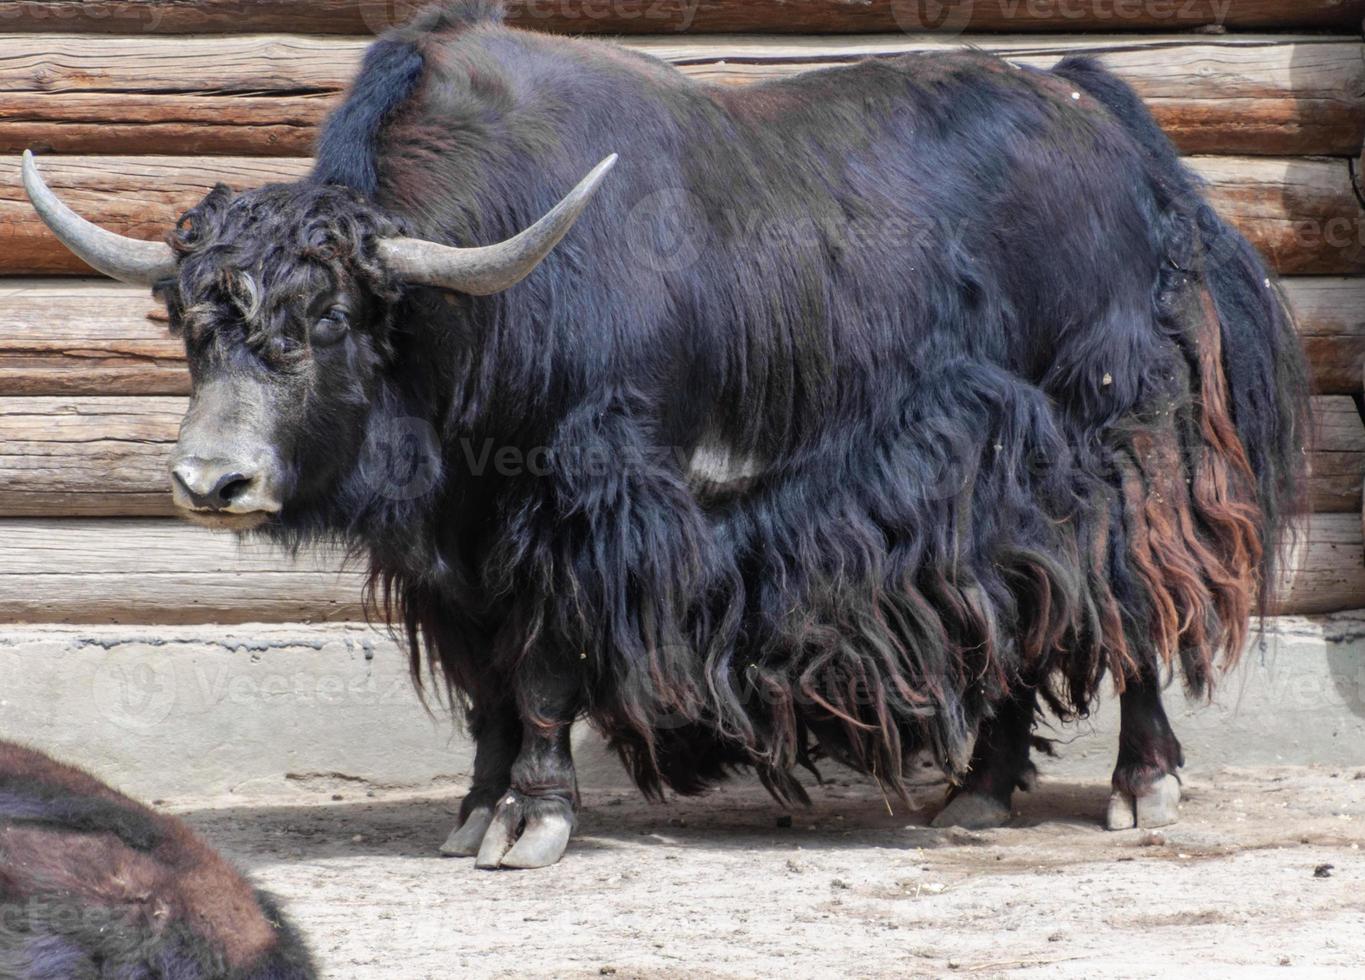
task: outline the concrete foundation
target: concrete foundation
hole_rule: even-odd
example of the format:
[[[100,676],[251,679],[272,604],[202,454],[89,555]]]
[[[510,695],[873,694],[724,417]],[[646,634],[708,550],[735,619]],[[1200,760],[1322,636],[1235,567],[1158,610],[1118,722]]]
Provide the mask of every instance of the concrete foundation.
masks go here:
[[[405,656],[386,635],[360,624],[320,626],[146,627],[0,627],[0,674],[6,678],[0,702],[0,732],[82,765],[121,788],[148,800],[241,794],[259,798],[338,789],[456,787],[469,773],[473,752],[461,730],[434,699],[429,714],[410,685]],[[1230,765],[1365,765],[1365,611],[1310,619],[1287,617],[1271,620],[1263,644],[1255,640],[1238,668],[1225,677],[1212,705],[1188,703],[1175,689],[1167,697],[1168,710],[1186,749],[1190,774]],[[1117,705],[1109,697],[1092,719],[1039,731],[1057,740],[1058,759],[1040,762],[1045,777],[1106,779],[1116,751]],[[579,732],[577,754],[583,786],[611,789],[627,787],[621,769],[592,732]]]

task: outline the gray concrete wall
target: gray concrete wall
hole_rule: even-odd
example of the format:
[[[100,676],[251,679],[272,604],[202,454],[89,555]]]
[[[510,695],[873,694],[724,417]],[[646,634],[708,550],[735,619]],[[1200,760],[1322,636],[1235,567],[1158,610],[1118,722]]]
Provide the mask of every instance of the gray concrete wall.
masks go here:
[[[211,627],[0,627],[0,731],[87,767],[120,787],[145,798],[179,798],[236,792],[266,795],[375,786],[423,788],[453,785],[468,775],[471,747],[437,704],[428,715],[410,686],[404,655],[385,636],[363,625]],[[1213,705],[1189,704],[1174,690],[1166,700],[1193,772],[1224,765],[1298,764],[1365,765],[1365,616],[1364,612],[1312,619],[1276,618],[1263,646],[1255,641],[1239,667],[1224,679]],[[1044,772],[1105,779],[1115,754],[1116,706],[1108,698],[1094,718],[1052,730],[1061,758],[1044,764]],[[577,738],[583,785],[623,787],[621,770],[589,731]]]
[[[1164,699],[1171,721],[1186,750],[1186,770],[1197,774],[1223,766],[1308,765],[1349,766],[1365,765],[1365,610],[1316,618],[1276,617],[1263,637],[1253,637],[1238,666],[1221,679],[1211,702],[1184,698],[1178,687],[1169,689]],[[1107,777],[1112,769],[1118,730],[1118,699],[1107,697],[1093,718],[1039,732],[1058,739],[1059,758],[1042,766],[1043,772]]]

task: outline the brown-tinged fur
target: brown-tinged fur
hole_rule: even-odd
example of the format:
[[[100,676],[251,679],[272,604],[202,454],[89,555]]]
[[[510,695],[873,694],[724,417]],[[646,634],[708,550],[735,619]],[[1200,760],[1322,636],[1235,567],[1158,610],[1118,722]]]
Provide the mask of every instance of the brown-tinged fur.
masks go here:
[[[154,937],[181,925],[204,946],[207,960],[219,960],[227,976],[305,976],[301,973],[253,972],[292,939],[249,882],[182,821],[157,812],[108,787],[89,774],[14,743],[0,742],[0,903],[15,905],[54,902],[70,908],[103,910],[110,921]]]

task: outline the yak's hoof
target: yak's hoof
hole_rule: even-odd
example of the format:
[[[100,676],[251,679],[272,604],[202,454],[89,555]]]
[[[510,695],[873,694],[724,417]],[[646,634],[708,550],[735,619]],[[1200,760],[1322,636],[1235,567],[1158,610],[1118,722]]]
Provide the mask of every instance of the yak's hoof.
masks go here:
[[[1004,826],[1011,817],[1010,807],[988,794],[964,792],[953,798],[943,810],[933,819],[931,826],[938,828],[957,827],[972,830],[990,829]]]
[[[564,855],[575,824],[573,806],[565,799],[554,797],[531,797],[511,789],[498,803],[477,849],[476,866],[482,869],[528,869],[545,867],[555,863]]]
[[[1137,828],[1147,829],[1163,827],[1178,822],[1181,787],[1178,778],[1171,773],[1158,778],[1135,797],[1124,790],[1115,790],[1110,797],[1106,823],[1108,829],[1113,831]]]
[[[478,854],[481,844],[494,816],[493,805],[474,806],[459,826],[453,830],[440,849],[440,854],[451,857],[472,857]]]

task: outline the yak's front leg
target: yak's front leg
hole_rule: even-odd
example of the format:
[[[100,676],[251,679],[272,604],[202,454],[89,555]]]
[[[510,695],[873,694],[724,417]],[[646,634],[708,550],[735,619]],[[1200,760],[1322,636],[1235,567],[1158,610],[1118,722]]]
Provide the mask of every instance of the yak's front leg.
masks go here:
[[[519,750],[510,772],[510,785],[496,803],[478,849],[476,863],[479,868],[540,868],[556,863],[565,852],[576,821],[579,798],[570,742],[571,727],[579,705],[579,681],[547,664],[527,663],[517,678],[516,704],[520,733]]]
[[[1183,764],[1183,752],[1164,712],[1159,683],[1153,672],[1145,672],[1141,677],[1129,680],[1120,697],[1121,715],[1120,744],[1106,823],[1110,830],[1160,827],[1177,822],[1181,790],[1175,771]]]
[[[511,771],[520,751],[522,740],[522,725],[516,705],[505,691],[503,699],[491,704],[475,703],[470,712],[470,729],[476,745],[474,772],[471,788],[461,804],[460,823],[441,847],[441,854],[456,857],[472,857],[478,853],[485,835],[493,820],[495,809],[507,793],[511,780]]]

